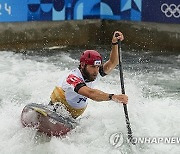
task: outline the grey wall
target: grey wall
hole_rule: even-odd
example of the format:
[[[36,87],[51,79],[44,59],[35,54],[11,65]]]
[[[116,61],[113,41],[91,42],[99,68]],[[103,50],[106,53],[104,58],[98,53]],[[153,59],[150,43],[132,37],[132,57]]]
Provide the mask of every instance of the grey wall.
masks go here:
[[[17,50],[45,48],[45,47],[65,45],[72,46],[97,45],[107,45],[111,43],[112,33],[116,30],[122,31],[125,37],[124,44],[131,48],[145,50],[154,50],[161,51],[165,50],[172,51],[180,51],[180,24],[162,24],[150,23],[119,21],[100,20],[98,19],[96,20],[67,21],[49,22],[28,22],[4,23],[0,23],[0,50]]]

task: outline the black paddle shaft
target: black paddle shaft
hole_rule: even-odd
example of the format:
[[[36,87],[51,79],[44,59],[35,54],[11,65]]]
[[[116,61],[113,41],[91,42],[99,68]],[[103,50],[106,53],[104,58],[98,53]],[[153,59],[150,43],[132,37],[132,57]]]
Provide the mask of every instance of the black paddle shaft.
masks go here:
[[[125,94],[124,80],[123,75],[122,61],[121,46],[121,42],[118,38],[118,52],[119,64],[119,68],[120,78],[121,88],[122,94]],[[133,142],[132,132],[131,128],[128,114],[127,105],[125,104],[123,104],[125,116],[127,129],[128,131],[128,139],[129,139],[132,144]],[[117,37],[120,35],[117,33],[116,32],[115,37]]]

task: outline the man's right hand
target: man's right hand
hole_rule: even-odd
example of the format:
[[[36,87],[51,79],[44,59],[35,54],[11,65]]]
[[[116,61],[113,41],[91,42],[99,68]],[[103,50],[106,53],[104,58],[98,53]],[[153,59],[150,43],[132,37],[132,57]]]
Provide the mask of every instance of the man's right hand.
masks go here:
[[[127,104],[128,102],[128,96],[124,94],[120,94],[118,95],[114,95],[112,96],[112,100],[118,103],[120,103]]]

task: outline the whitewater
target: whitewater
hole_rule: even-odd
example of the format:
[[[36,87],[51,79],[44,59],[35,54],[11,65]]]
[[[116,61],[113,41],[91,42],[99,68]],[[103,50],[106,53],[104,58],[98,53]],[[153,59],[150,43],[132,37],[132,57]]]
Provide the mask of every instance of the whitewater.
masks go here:
[[[126,94],[129,96],[129,101],[127,106],[133,135],[137,139],[142,138],[159,139],[161,142],[138,142],[135,146],[127,143],[127,131],[122,103],[121,105],[112,101],[106,102],[96,102],[88,99],[88,108],[83,115],[78,119],[79,125],[66,136],[61,138],[53,137],[50,138],[45,135],[40,134],[35,130],[31,128],[23,128],[20,119],[21,112],[24,106],[30,103],[46,104],[49,102],[51,93],[61,77],[79,65],[79,56],[83,49],[68,49],[64,48],[55,50],[52,48],[48,50],[34,51],[22,51],[19,53],[11,51],[0,51],[0,154],[73,154],[135,154],[180,154],[180,142],[166,142],[161,141],[166,138],[180,138],[180,59],[180,53],[175,53],[146,51],[148,52],[123,50],[123,68]],[[99,79],[96,88],[109,93],[120,93],[121,91],[118,66],[111,74]],[[110,48],[103,49],[99,47],[98,49],[105,59],[109,57]],[[123,142],[115,143],[116,141],[113,135],[121,134]]]

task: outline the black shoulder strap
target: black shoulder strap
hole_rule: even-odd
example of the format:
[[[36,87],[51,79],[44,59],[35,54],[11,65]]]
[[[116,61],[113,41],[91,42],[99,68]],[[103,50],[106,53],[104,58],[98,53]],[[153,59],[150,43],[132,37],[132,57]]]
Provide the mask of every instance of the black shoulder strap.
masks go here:
[[[99,72],[102,77],[106,76],[107,75],[104,71],[103,66],[102,64],[99,69]]]

